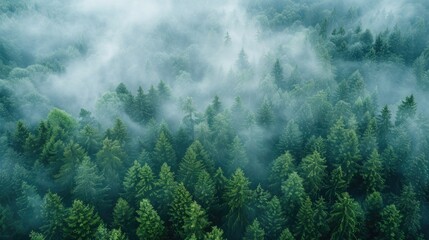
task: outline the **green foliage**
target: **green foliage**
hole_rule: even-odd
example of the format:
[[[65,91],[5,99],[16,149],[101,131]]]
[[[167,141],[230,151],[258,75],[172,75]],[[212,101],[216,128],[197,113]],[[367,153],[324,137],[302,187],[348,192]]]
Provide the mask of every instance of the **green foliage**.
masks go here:
[[[104,177],[98,173],[97,166],[88,159],[90,158],[85,158],[82,162],[77,168],[77,171],[75,177],[75,186],[72,191],[76,199],[79,199],[87,203],[97,206],[103,205],[103,200],[105,197],[106,192],[108,189],[103,185]]]
[[[288,218],[289,223],[293,222],[298,211],[302,203],[306,197],[306,193],[303,184],[303,180],[296,172],[292,172],[289,176],[287,180],[283,183],[281,187],[282,194],[282,205]]]
[[[312,197],[317,198],[321,190],[325,187],[326,177],[326,160],[320,156],[319,152],[316,151],[309,155],[302,160],[300,165],[301,175],[304,179],[304,186],[307,191]]]
[[[265,239],[265,233],[264,229],[260,226],[258,219],[255,219],[252,224],[247,227],[246,230],[245,235],[243,239],[246,240],[261,240]]]
[[[41,211],[40,207],[42,203],[42,199],[38,193],[36,187],[32,185],[30,185],[26,182],[22,182],[21,188],[20,190],[20,194],[16,200],[16,204],[18,208],[18,214],[20,218],[22,225],[25,229],[30,229],[38,227],[40,225],[41,215]]]
[[[195,152],[190,148],[189,147],[183,159],[179,164],[178,179],[183,182],[186,187],[190,189],[191,189],[197,180],[198,176],[204,169],[203,163],[199,160],[198,160]]]
[[[198,176],[197,180],[194,187],[193,195],[196,201],[203,207],[209,211],[211,209],[215,199],[216,192],[215,183],[209,173],[207,173],[204,169]]]
[[[367,192],[373,192],[383,190],[384,180],[380,173],[382,173],[383,172],[381,159],[377,151],[378,150],[374,150],[371,155],[369,159],[364,163],[362,175],[364,183],[366,187]]]
[[[154,196],[157,210],[161,217],[165,219],[169,210],[169,206],[172,201],[174,196],[177,189],[177,183],[174,178],[174,174],[169,166],[165,162],[161,167],[158,179],[154,182]]]
[[[137,209],[137,221],[139,225],[136,232],[139,239],[162,239],[165,230],[164,223],[159,216],[156,211],[151,204],[148,199],[143,199],[140,203],[139,211]]]
[[[85,205],[82,201],[78,200],[74,200],[71,208],[65,219],[64,234],[65,239],[89,239],[93,238],[96,232],[98,227],[102,222],[98,214],[94,211],[94,207],[89,205]]]
[[[288,228],[287,228],[283,230],[280,236],[279,240],[295,240],[294,236],[292,234]]]
[[[225,238],[223,236],[223,230],[218,228],[218,227],[215,226],[211,228],[213,229],[205,235],[204,240],[225,240]]]
[[[401,213],[397,210],[395,205],[391,203],[391,205],[386,206],[381,213],[381,220],[379,223],[378,227],[381,234],[381,238],[379,239],[384,239],[399,240],[404,239],[404,235],[400,227],[402,219],[402,217]]]
[[[198,203],[194,201],[190,205],[185,213],[184,218],[184,223],[183,228],[184,236],[190,236],[194,235],[197,239],[202,239],[204,235],[205,231],[209,224],[209,222],[207,218],[207,216],[204,210]]]
[[[136,224],[135,223],[135,219],[134,214],[135,210],[129,205],[127,201],[121,198],[119,198],[113,210],[113,227],[120,229],[122,229],[125,233],[126,231],[130,237],[131,235],[133,230]]]
[[[415,96],[411,95],[406,97],[405,98],[398,107],[398,112],[397,110],[396,116],[395,125],[399,125],[403,123],[409,119],[411,119],[416,116],[417,105],[414,99],[414,97]]]
[[[176,155],[174,150],[170,142],[166,136],[164,132],[161,132],[155,146],[154,152],[153,165],[153,171],[158,172],[163,164],[166,163],[175,169],[177,164],[176,161]]]
[[[329,221],[331,225],[332,232],[331,239],[357,239],[359,232],[362,211],[358,203],[347,193],[343,193],[338,199],[333,206],[330,216]]]
[[[287,180],[288,176],[295,170],[295,166],[293,157],[292,156],[289,152],[286,152],[274,160],[274,161],[271,168],[270,180],[273,192],[275,193],[279,193],[280,191],[280,187],[283,182]]]
[[[299,128],[298,124],[297,124],[293,121],[289,121],[285,128],[284,129],[280,137],[279,141],[277,145],[278,152],[281,154],[287,151],[288,151],[295,157],[300,158],[303,146],[303,140],[302,133]]]
[[[266,233],[266,237],[269,239],[277,239],[280,235],[282,230],[285,225],[284,213],[281,207],[281,205],[280,201],[277,196],[274,196],[271,200],[266,203],[265,210],[262,214],[261,219],[261,226],[262,226]]]
[[[317,236],[317,231],[315,227],[314,216],[314,212],[311,200],[308,196],[302,204],[301,207],[298,212],[297,217],[297,235],[301,239],[315,239],[319,236]]]
[[[189,208],[192,203],[192,197],[183,184],[184,183],[180,183],[174,192],[173,199],[170,206],[170,211],[169,213],[171,222],[176,235],[182,238],[186,237],[184,230],[185,218],[186,214],[189,210]]]
[[[42,224],[41,229],[44,235],[48,239],[57,239],[63,236],[63,231],[65,222],[64,219],[66,215],[66,210],[63,205],[62,200],[60,196],[54,193],[48,192],[45,196],[43,200],[42,211]]]

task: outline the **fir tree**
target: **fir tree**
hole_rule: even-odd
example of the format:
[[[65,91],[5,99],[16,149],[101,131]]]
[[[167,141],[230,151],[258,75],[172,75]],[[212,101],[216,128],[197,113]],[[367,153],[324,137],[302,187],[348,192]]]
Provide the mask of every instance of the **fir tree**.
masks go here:
[[[402,217],[401,213],[397,210],[395,205],[391,203],[391,205],[386,206],[381,213],[381,220],[378,225],[379,230],[381,234],[381,235],[380,239],[387,240],[400,240],[404,239],[404,234],[401,229],[401,225]]]
[[[326,160],[322,157],[320,155],[316,150],[313,154],[309,155],[303,159],[300,166],[301,174],[304,179],[304,186],[309,194],[314,198],[318,197],[321,190],[325,187],[326,169]]]
[[[258,219],[255,219],[252,224],[247,227],[246,230],[245,235],[243,239],[246,240],[264,240],[265,238],[265,233],[264,229],[260,226]]]
[[[165,230],[164,223],[159,216],[156,211],[151,204],[148,199],[141,200],[139,210],[137,210],[138,217],[136,218],[139,225],[137,229],[136,233],[139,239],[162,239]]]
[[[153,166],[153,170],[158,173],[162,164],[166,163],[170,166],[175,169],[176,165],[176,155],[172,145],[166,136],[164,132],[161,132],[155,146],[154,153]]]
[[[97,230],[98,226],[102,223],[100,218],[98,214],[94,211],[94,207],[89,205],[85,205],[82,201],[78,200],[74,200],[71,208],[66,218],[65,217],[64,235],[65,239],[89,239],[93,238]]]
[[[361,216],[361,209],[358,203],[353,200],[348,193],[343,193],[338,199],[333,206],[332,209],[329,220],[332,228],[331,239],[357,239],[359,231]]]
[[[185,213],[184,218],[184,223],[183,228],[184,236],[189,236],[194,235],[198,239],[202,239],[204,235],[205,231],[205,229],[209,226],[209,222],[207,218],[207,216],[204,210],[198,203],[194,201],[190,205]]]

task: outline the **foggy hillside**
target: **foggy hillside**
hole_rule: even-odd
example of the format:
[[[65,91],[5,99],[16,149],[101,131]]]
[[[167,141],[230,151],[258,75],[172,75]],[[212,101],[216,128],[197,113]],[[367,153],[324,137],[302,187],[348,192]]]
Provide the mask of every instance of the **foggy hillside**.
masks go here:
[[[339,239],[429,239],[429,47],[429,2],[424,0],[363,1],[263,0],[198,1],[184,0],[103,0],[0,0],[0,239],[206,239]]]

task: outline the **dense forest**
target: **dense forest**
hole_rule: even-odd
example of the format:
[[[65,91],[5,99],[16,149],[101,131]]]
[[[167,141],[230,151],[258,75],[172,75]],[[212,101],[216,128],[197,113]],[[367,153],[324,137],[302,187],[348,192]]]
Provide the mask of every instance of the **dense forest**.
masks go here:
[[[425,0],[371,1],[253,0],[215,1],[169,0],[128,1],[76,0],[1,0],[0,9],[0,239],[105,239],[109,240],[142,239],[268,240],[359,239],[429,239],[429,30],[429,2]]]

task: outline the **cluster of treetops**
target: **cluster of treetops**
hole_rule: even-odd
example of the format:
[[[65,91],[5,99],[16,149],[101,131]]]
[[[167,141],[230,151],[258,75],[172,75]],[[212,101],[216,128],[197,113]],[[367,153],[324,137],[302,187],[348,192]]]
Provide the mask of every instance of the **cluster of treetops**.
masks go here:
[[[428,226],[422,217],[429,195],[428,120],[417,114],[416,102],[411,94],[399,104],[394,120],[387,105],[378,113],[373,98],[364,96],[362,77],[356,72],[340,84],[331,98],[322,92],[305,100],[306,106],[296,105],[295,116],[284,120],[277,112],[275,105],[266,100],[256,112],[249,111],[238,97],[230,108],[226,108],[217,96],[203,112],[197,112],[190,98],[184,102],[182,125],[175,131],[171,131],[168,124],[160,120],[162,106],[171,99],[169,87],[162,82],[145,93],[140,87],[135,97],[122,83],[115,89],[123,104],[124,116],[141,125],[141,131],[130,131],[119,117],[110,128],[104,129],[89,111],[82,109],[77,120],[61,109],[53,109],[45,119],[35,126],[27,126],[24,121],[17,121],[15,129],[8,131],[2,139],[2,155],[4,159],[0,173],[0,238],[63,239],[359,239],[424,239],[423,228]],[[276,63],[273,69],[273,76],[278,67]]]

